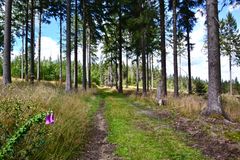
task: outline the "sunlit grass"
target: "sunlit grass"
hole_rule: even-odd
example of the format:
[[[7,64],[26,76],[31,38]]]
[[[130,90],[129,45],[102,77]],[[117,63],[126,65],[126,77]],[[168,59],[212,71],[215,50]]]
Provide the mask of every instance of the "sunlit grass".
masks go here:
[[[64,90],[57,87],[52,83],[39,83],[31,86],[23,82],[16,82],[7,87],[0,86],[1,91],[0,98],[0,123],[1,127],[0,131],[1,137],[0,142],[0,146],[6,143],[7,137],[11,136],[16,129],[28,119],[32,116],[42,112],[53,111],[55,116],[55,124],[47,126],[44,123],[33,126],[29,132],[20,140],[14,148],[14,152],[8,155],[8,159],[60,159],[70,159],[80,154],[87,139],[92,118],[98,107],[97,97],[93,95],[96,91],[92,90],[86,93],[65,93]]]
[[[180,133],[175,132],[166,121],[158,120],[150,118],[144,115],[139,113],[139,108],[134,107],[133,103],[136,103],[136,99],[128,98],[127,97],[109,93],[111,96],[105,99],[106,103],[106,115],[109,126],[109,130],[110,134],[109,137],[110,142],[116,144],[117,148],[116,153],[125,159],[144,160],[175,159],[195,159],[193,160],[201,159],[205,159],[198,150],[188,147],[185,143],[185,136]]]

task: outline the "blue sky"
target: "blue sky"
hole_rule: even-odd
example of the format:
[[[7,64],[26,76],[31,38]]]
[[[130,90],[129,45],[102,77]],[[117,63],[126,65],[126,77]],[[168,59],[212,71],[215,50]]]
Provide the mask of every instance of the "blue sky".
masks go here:
[[[206,34],[204,23],[206,18],[198,12],[196,15],[198,21],[191,35],[191,43],[195,43],[195,47],[192,52],[191,56],[192,60],[192,75],[195,77],[200,77],[201,79],[208,80],[208,71],[207,56],[203,49],[203,39]],[[52,59],[57,59],[59,55],[59,22],[54,19],[51,19],[51,25],[43,24],[42,29],[42,54],[41,58],[47,58],[52,57]],[[240,28],[240,18],[238,18],[240,15],[240,8],[238,7],[234,8],[230,7],[225,7],[219,14],[219,19],[225,18],[228,11],[231,11],[236,20],[238,24],[238,28]],[[229,79],[229,74],[228,57],[221,57],[222,79],[227,80]],[[167,69],[168,67],[167,73],[168,75],[173,74],[173,59],[171,54],[167,55]],[[180,60],[183,62],[179,66],[179,70],[181,67],[181,74],[186,76],[187,66],[187,61],[184,57]],[[14,49],[14,54],[19,54],[21,50],[21,40],[17,40]],[[233,78],[237,77],[240,81],[240,67],[233,67]],[[38,23],[36,17],[36,42],[37,44]],[[79,48],[79,56],[81,59],[81,48]],[[167,47],[167,49],[170,53],[173,51]],[[221,2],[218,7],[220,8],[222,7]],[[98,55],[100,55],[100,48],[99,51]]]

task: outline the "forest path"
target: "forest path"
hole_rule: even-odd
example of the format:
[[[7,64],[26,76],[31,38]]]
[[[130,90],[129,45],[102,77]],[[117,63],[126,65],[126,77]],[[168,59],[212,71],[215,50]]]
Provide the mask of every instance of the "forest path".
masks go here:
[[[108,129],[104,115],[105,102],[102,98],[99,103],[99,109],[95,116],[94,121],[93,127],[90,134],[91,134],[89,140],[88,144],[86,146],[85,151],[83,155],[80,159],[81,160],[120,160],[120,158],[119,158],[114,155],[115,145],[110,144],[107,140],[108,130]]]
[[[200,119],[189,119],[182,115],[178,114],[176,110],[169,110],[166,106],[162,107],[154,107],[155,104],[149,101],[134,96],[119,94],[108,89],[101,89],[96,95],[101,99],[98,101],[99,109],[94,120],[94,125],[90,135],[90,140],[86,147],[86,151],[80,160],[115,160],[122,159],[145,160],[174,159],[182,159],[186,160],[199,159],[199,160],[206,159],[239,159],[239,144],[237,143],[214,136],[212,129],[229,126],[234,124],[219,124],[211,119],[204,119],[204,116]],[[207,126],[211,128],[206,130]],[[116,154],[122,158],[117,157],[115,154]],[[237,125],[235,129],[239,129]]]

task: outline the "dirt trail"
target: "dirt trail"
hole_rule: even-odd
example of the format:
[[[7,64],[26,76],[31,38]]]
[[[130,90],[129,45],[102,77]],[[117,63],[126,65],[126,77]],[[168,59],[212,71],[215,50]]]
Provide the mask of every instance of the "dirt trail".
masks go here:
[[[106,121],[104,118],[104,114],[103,116],[105,103],[103,100],[100,103],[100,107],[98,112],[97,113],[94,121],[94,125],[92,130],[89,142],[86,146],[86,147],[85,151],[83,155],[79,160],[120,160],[120,158],[114,155],[115,145],[111,144],[107,142],[107,126]]]

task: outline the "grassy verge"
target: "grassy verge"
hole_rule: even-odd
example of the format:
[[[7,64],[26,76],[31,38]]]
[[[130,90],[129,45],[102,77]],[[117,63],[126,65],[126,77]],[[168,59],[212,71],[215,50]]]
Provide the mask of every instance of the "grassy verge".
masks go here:
[[[135,102],[130,98],[109,93],[109,97],[105,95],[106,107],[106,115],[109,126],[109,132],[110,130],[109,138],[110,142],[117,145],[116,153],[125,159],[142,160],[177,159],[180,160],[195,159],[193,160],[201,159],[205,159],[198,150],[188,147],[185,143],[186,140],[184,135],[173,130],[168,124],[168,120],[162,120],[160,121],[153,118],[148,117],[141,113],[141,109],[137,108],[132,105]]]
[[[1,91],[0,98],[0,148],[7,143],[6,140],[13,135],[13,133],[33,116],[51,110],[54,112],[55,118],[55,124],[46,126],[44,122],[32,125],[30,129],[26,134],[22,135],[22,139],[18,140],[12,151],[4,159],[64,159],[72,159],[80,154],[88,137],[92,119],[98,107],[98,98],[93,94],[97,91],[90,91],[87,93],[75,93],[67,94],[62,90],[51,84],[38,84],[34,86],[29,86],[23,83],[19,83],[11,85],[7,88],[0,86]]]

